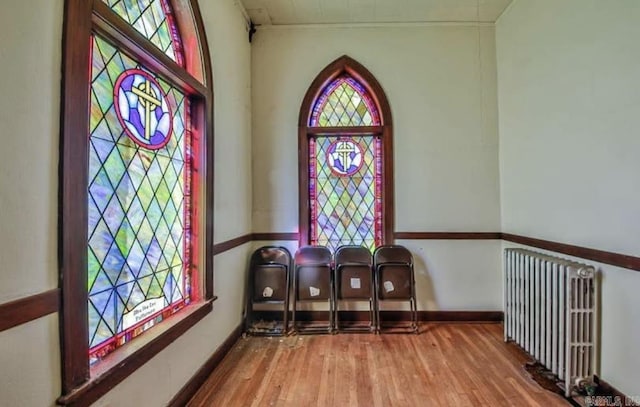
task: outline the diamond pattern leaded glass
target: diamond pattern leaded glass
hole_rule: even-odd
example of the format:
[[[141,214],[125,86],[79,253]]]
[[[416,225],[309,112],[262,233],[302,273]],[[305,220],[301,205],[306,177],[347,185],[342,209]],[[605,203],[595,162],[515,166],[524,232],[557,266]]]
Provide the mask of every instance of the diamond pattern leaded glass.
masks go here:
[[[379,115],[375,104],[363,86],[350,76],[341,76],[328,85],[317,100],[314,106],[311,117],[310,125],[320,127],[371,126],[380,124]]]
[[[127,136],[117,117],[114,101],[114,83],[124,71],[144,68],[99,37],[92,37],[91,100],[89,140],[88,231],[88,304],[90,361],[95,362],[106,354],[173,313],[190,301],[189,250],[190,132],[188,99],[176,88],[149,72],[162,89],[173,112],[173,130],[169,142],[160,149],[150,150],[140,146]]]
[[[320,137],[311,140],[310,183],[312,244],[326,246],[334,252],[340,245],[362,245],[372,250],[381,242],[381,203],[379,175],[381,166],[380,157],[380,139],[372,136],[351,136],[349,137]],[[331,168],[328,162],[336,141],[340,142],[344,141],[357,144],[362,154],[362,164],[356,172],[345,177]]]
[[[111,9],[143,35],[168,56],[182,66],[184,66],[184,61],[181,42],[171,9],[167,0],[103,0]]]

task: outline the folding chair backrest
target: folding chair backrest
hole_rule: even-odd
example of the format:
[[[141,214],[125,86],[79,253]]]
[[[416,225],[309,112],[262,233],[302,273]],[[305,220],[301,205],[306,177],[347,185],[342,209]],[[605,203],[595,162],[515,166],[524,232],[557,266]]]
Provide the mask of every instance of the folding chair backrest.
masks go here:
[[[286,248],[277,246],[265,246],[256,250],[253,254],[251,260],[251,265],[266,264],[280,264],[285,266],[290,267],[291,261],[291,254]]]
[[[413,265],[413,259],[412,255],[408,249],[403,246],[395,245],[387,245],[378,247],[374,253],[374,264],[377,266],[384,263],[404,263],[408,265]]]
[[[335,260],[336,268],[342,264],[350,263],[367,264],[370,266],[372,265],[372,256],[370,250],[362,246],[342,246],[337,249],[335,256]]]
[[[374,264],[377,282],[378,299],[383,300],[392,300],[409,299],[414,296],[413,275],[413,259],[411,254],[404,246],[391,245],[379,247],[374,254]]]
[[[253,286],[249,288],[254,302],[285,301],[288,289],[288,276],[291,263],[291,256],[288,250],[284,247],[270,246],[265,246],[256,250],[251,257],[250,268],[250,284]]]
[[[305,265],[323,265],[332,263],[332,256],[331,251],[327,248],[323,246],[303,246],[296,251],[295,258],[295,262],[296,266]]]
[[[323,300],[331,298],[331,283],[332,255],[329,249],[323,246],[305,246],[298,249],[295,255],[295,266],[297,295],[297,299],[302,300]]]

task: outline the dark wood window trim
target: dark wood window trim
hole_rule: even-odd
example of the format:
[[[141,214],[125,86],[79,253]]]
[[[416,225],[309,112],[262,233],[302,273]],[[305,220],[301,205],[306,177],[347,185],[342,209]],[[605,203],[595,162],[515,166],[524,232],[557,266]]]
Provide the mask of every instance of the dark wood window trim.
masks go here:
[[[174,341],[212,311],[212,302],[216,299],[215,297],[206,301],[190,305],[180,312],[170,317],[154,329],[150,330],[133,342],[122,347],[110,354],[97,366],[91,369],[91,380],[69,393],[62,396],[57,400],[57,404],[73,406],[89,405],[97,400],[139,368]]]
[[[61,302],[60,315],[62,395],[58,403],[86,405],[95,400],[129,375],[210,312],[213,295],[213,145],[213,103],[212,74],[208,47],[197,0],[172,0],[176,23],[182,31],[192,30],[185,35],[197,40],[197,56],[186,59],[186,69],[179,66],[128,25],[100,0],[65,0],[64,11],[61,105],[59,224],[59,255]],[[201,179],[198,185],[204,198],[195,219],[203,219],[196,230],[202,243],[204,263],[198,265],[204,288],[202,301],[192,304],[179,313],[114,353],[112,360],[121,359],[113,367],[96,377],[97,372],[89,367],[87,320],[87,227],[88,211],[86,197],[88,166],[88,142],[87,131],[89,127],[90,37],[94,32],[104,37],[145,65],[181,88],[192,102],[192,126],[203,142],[200,166],[194,169]]]
[[[394,217],[393,130],[391,110],[385,93],[382,87],[373,75],[362,65],[348,56],[344,55],[331,63],[321,71],[311,84],[304,97],[299,114],[298,132],[299,216],[299,228],[298,241],[301,246],[309,244],[310,236],[309,179],[309,137],[313,135],[360,134],[380,134],[382,139],[382,202],[383,244],[393,243]],[[382,126],[352,127],[309,127],[309,120],[312,112],[313,104],[326,86],[334,79],[343,73],[347,73],[361,83],[372,97],[378,106]]]

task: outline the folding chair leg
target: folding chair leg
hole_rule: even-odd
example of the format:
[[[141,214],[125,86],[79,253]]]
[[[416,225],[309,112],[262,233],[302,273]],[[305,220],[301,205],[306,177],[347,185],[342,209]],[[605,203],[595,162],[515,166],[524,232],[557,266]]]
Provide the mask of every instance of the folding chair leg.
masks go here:
[[[419,329],[418,331],[417,305],[414,297],[411,299],[412,317],[412,328],[414,333],[418,333]]]

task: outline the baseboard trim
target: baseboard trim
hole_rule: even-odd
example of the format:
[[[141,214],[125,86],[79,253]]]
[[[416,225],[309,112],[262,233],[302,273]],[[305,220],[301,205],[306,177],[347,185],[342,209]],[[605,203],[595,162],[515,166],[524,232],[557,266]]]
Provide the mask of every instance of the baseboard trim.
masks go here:
[[[178,392],[168,404],[169,407],[178,407],[185,406],[203,384],[241,336],[243,329],[242,323],[236,327],[222,344],[218,348],[214,353]]]
[[[598,386],[596,393],[596,397],[599,396],[612,397],[611,403],[606,405],[615,405],[625,407],[640,406],[640,401],[637,397],[631,398],[626,395],[596,375],[595,378],[595,382]],[[614,401],[617,402],[619,399],[619,403],[615,404]]]
[[[424,322],[502,322],[504,318],[504,313],[501,311],[418,311],[418,317],[419,321]]]
[[[56,288],[42,293],[22,298],[6,303],[0,305],[0,332],[45,316],[58,311],[60,302],[60,290]]]
[[[503,311],[418,311],[418,321],[423,322],[503,322]],[[303,322],[314,322],[327,321],[328,311],[296,311],[296,320]],[[410,311],[390,311],[386,310],[380,312],[382,320],[390,323],[411,321]],[[360,322],[369,320],[369,311],[339,311],[339,317],[340,321],[351,322]],[[254,311],[253,316],[257,319],[262,318],[268,320],[272,320],[281,319],[283,313],[276,311]]]

